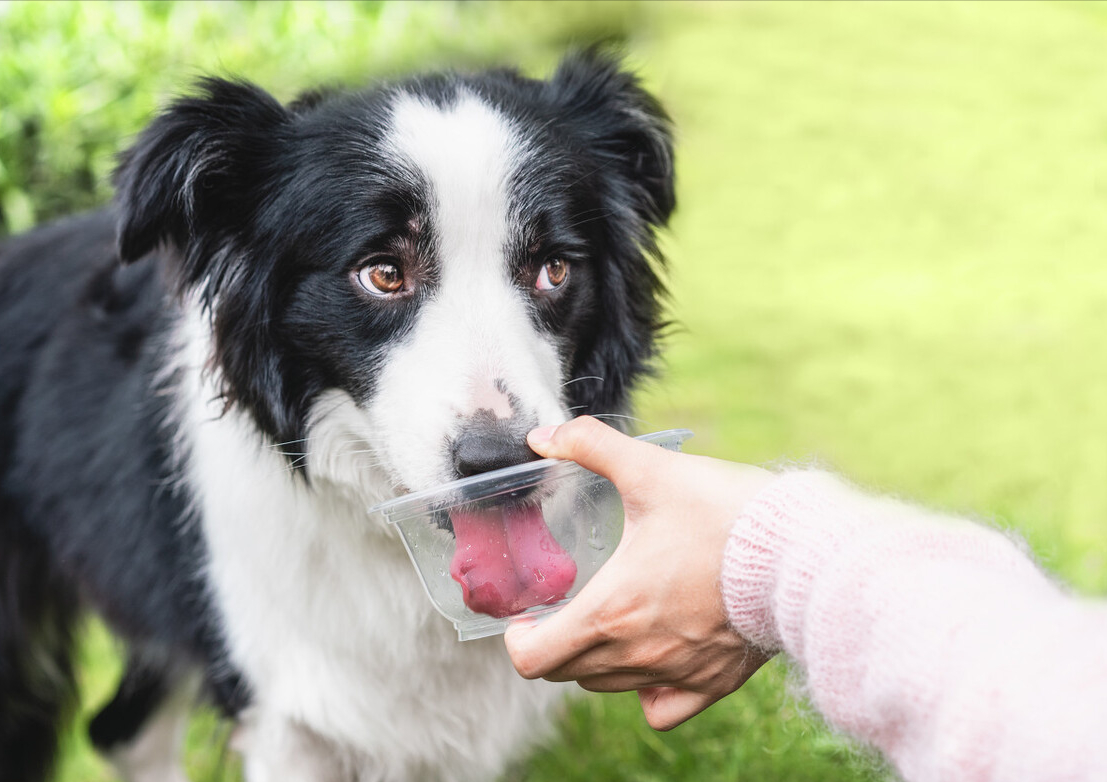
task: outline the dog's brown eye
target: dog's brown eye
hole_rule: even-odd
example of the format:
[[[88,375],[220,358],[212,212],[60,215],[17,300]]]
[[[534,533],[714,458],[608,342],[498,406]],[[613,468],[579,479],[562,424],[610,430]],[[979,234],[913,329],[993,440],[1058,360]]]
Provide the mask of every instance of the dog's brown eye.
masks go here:
[[[357,279],[362,288],[372,295],[383,296],[398,292],[403,288],[404,280],[402,272],[396,264],[385,262],[362,267],[357,274]]]
[[[568,263],[558,258],[554,258],[546,262],[540,271],[534,287],[540,291],[551,291],[561,286],[568,277],[569,269]]]

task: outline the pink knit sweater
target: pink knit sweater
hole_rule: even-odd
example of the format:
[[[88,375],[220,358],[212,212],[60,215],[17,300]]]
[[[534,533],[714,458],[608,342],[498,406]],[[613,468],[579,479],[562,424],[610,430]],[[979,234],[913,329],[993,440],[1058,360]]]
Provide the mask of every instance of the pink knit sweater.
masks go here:
[[[741,635],[767,650],[784,651],[800,666],[811,700],[831,725],[879,748],[908,782],[1002,780],[1039,781],[1107,780],[1107,606],[1068,595],[1037,568],[1020,543],[992,529],[888,500],[867,497],[823,472],[799,471],[783,474],[762,491],[734,525],[726,551],[721,584],[731,623]]]

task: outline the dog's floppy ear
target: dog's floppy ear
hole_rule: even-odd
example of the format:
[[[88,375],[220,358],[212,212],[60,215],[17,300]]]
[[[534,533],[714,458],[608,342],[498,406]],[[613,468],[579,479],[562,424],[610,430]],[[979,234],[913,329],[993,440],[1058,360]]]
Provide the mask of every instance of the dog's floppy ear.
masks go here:
[[[235,230],[248,222],[256,208],[260,183],[266,176],[268,152],[281,125],[289,120],[289,113],[266,92],[248,83],[209,78],[199,81],[197,95],[176,100],[142,132],[133,147],[123,155],[115,175],[118,222],[118,253],[124,262],[134,261],[162,244],[178,250],[181,282],[191,286],[204,279],[210,290],[230,271],[226,266],[232,253],[227,243]]]
[[[656,269],[662,261],[655,234],[667,222],[675,206],[672,129],[670,119],[655,98],[641,87],[636,77],[622,69],[619,59],[596,47],[564,59],[551,81],[562,125],[576,137],[590,168],[584,179],[605,218],[595,224],[604,233],[595,249],[606,257],[606,262],[597,266],[600,276],[596,339],[574,358],[574,377],[596,376],[603,382],[575,384],[572,388],[573,404],[586,413],[621,413],[636,381],[649,371],[656,349],[656,337],[662,326],[661,301],[665,289]]]
[[[289,416],[288,390],[278,369],[281,359],[270,338],[274,302],[271,289],[256,283],[272,261],[251,256],[259,214],[272,187],[293,115],[262,89],[246,83],[210,78],[200,81],[197,95],[176,100],[146,128],[121,160],[115,177],[118,251],[123,262],[136,261],[160,246],[169,250],[174,276],[182,291],[199,290],[203,304],[214,309],[215,357],[220,367],[225,403],[246,405],[264,430],[279,436],[292,431],[295,423]]]
[[[642,88],[637,77],[623,69],[619,58],[598,46],[565,57],[550,82],[567,117],[586,132],[589,153],[596,156],[605,167],[621,173],[632,189],[633,204],[641,218],[653,227],[665,225],[675,206],[672,127],[670,119],[658,101]]]

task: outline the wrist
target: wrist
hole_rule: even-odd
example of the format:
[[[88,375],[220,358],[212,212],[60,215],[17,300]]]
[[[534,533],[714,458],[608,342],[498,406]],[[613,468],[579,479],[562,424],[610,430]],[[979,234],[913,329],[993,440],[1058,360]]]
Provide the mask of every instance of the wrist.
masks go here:
[[[724,603],[731,626],[750,642],[766,651],[774,652],[786,649],[795,656],[802,652],[802,620],[813,582],[828,560],[850,535],[847,530],[864,522],[849,511],[847,503],[838,501],[843,488],[833,476],[818,470],[788,472],[776,477],[745,505],[741,514],[732,524],[723,557],[721,581]]]

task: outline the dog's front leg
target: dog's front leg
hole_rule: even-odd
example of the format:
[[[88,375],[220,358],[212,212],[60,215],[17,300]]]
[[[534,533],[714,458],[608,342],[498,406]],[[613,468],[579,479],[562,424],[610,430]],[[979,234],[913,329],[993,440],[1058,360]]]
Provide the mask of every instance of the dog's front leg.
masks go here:
[[[131,661],[115,699],[94,719],[90,731],[95,744],[107,757],[125,782],[188,782],[182,764],[183,743],[189,717],[199,692],[200,678],[194,673],[178,678],[157,667],[150,667]]]
[[[231,745],[243,758],[244,775],[247,782],[354,782],[355,774],[345,761],[341,751],[309,729],[280,714],[253,707],[242,714],[232,737]]]

